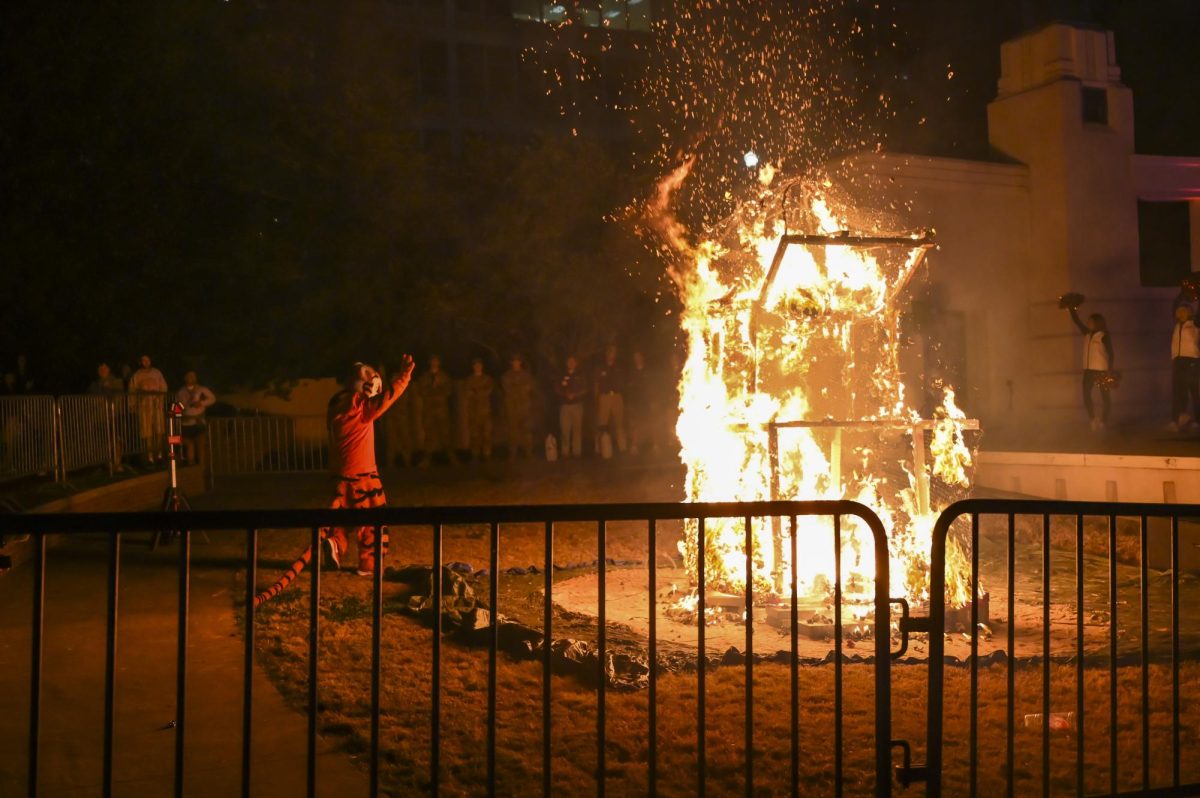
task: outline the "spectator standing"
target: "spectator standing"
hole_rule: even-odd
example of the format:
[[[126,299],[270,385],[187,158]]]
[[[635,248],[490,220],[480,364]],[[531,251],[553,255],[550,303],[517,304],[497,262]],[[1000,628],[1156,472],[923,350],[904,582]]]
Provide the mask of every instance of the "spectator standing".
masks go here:
[[[451,399],[453,392],[453,385],[449,375],[442,370],[440,356],[434,355],[430,359],[428,371],[421,377],[418,386],[418,393],[421,403],[421,426],[424,454],[421,466],[427,467],[436,453],[445,452],[448,460],[454,466],[459,462],[451,440]]]
[[[643,354],[639,351],[634,351],[632,359],[632,366],[626,379],[627,416],[629,420],[630,440],[630,449],[633,454],[658,453],[659,436],[656,427],[659,416],[659,411],[654,382],[649,371],[646,367]]]
[[[135,401],[139,432],[145,454],[147,464],[152,466],[162,461],[164,454],[164,445],[165,397],[168,387],[164,377],[160,371],[152,366],[151,358],[146,354],[140,357],[140,368],[133,373],[128,383],[128,389]]]
[[[1196,424],[1194,414],[1200,412],[1200,388],[1197,383],[1200,360],[1200,332],[1193,320],[1190,305],[1182,303],[1175,307],[1176,323],[1173,330],[1171,345],[1172,367],[1172,420],[1167,427],[1172,431],[1181,431]]]
[[[624,425],[624,375],[617,361],[618,351],[616,345],[610,345],[606,348],[603,363],[597,368],[593,385],[596,401],[597,444],[601,443],[599,438],[606,433],[610,435],[610,446],[615,445],[619,452],[624,453],[626,449],[626,441]]]
[[[97,378],[89,384],[87,394],[103,396],[114,427],[111,467],[113,471],[124,471],[122,437],[120,433],[120,421],[125,411],[125,403],[119,400],[125,393],[125,383],[120,377],[112,373],[111,369],[105,361],[97,365]]]
[[[1083,403],[1089,417],[1090,426],[1093,431],[1103,431],[1107,424],[1111,407],[1110,388],[1106,377],[1113,367],[1115,361],[1113,349],[1105,318],[1100,314],[1091,314],[1086,325],[1080,318],[1075,303],[1070,303],[1069,310],[1072,320],[1080,331],[1086,338],[1084,346],[1082,386]],[[1100,419],[1096,418],[1092,395],[1094,387],[1099,391],[1102,407]]]
[[[184,451],[184,461],[188,464],[194,464],[203,461],[207,429],[205,414],[208,407],[215,403],[215,396],[209,388],[200,384],[195,371],[188,371],[184,377],[184,386],[177,392],[176,401],[183,406],[181,429]]]
[[[15,369],[16,385],[18,393],[28,395],[34,393],[36,386],[36,382],[29,369],[27,356],[23,353],[17,355]]]
[[[406,467],[412,465],[414,450],[416,446],[414,411],[411,392],[406,391],[401,394],[383,419],[387,446],[388,459],[395,465]],[[403,371],[401,367],[396,373]]]
[[[565,371],[556,386],[556,393],[559,399],[559,415],[561,439],[560,450],[561,457],[565,460],[568,456],[580,458],[582,450],[583,402],[587,394],[587,386],[583,377],[578,371],[578,360],[572,355],[567,357]]]
[[[91,382],[87,390],[88,394],[105,396],[111,398],[125,393],[125,382],[118,376],[112,373],[111,369],[107,362],[100,362],[97,367],[97,378]]]
[[[468,436],[471,455],[477,461],[487,460],[491,457],[492,443],[492,397],[495,390],[495,380],[485,372],[482,359],[477,357],[472,360],[472,373],[467,379],[464,385],[468,426]]]
[[[522,357],[518,354],[512,357],[509,370],[501,376],[501,385],[503,389],[508,433],[509,459],[516,459],[519,453],[521,457],[528,457],[532,449],[532,438],[531,419],[534,385],[532,375],[524,369]]]

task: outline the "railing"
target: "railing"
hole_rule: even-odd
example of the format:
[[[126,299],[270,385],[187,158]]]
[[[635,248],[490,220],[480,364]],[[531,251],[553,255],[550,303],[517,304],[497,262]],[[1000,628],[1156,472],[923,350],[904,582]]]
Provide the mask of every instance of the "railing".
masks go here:
[[[165,442],[163,435],[165,424],[157,425],[153,422],[156,416],[164,418],[169,405],[164,394],[141,393],[137,394],[119,394],[113,396],[114,443],[118,451],[126,457],[132,456],[143,457],[153,452],[161,456]]]
[[[114,421],[117,410],[117,401],[126,397],[108,397],[101,395],[69,395],[59,397],[56,403],[57,418],[60,432],[60,468],[63,473],[69,473],[86,467],[107,466],[112,471],[119,461],[116,442]]]
[[[1005,627],[1003,665],[992,664],[982,671],[990,686],[1002,686],[996,671],[1003,667],[1003,750],[999,749],[996,723],[980,727],[980,696],[991,698],[997,690],[981,689],[981,635],[991,637],[981,622],[981,600],[971,602],[966,674],[946,666],[947,611],[944,601],[932,601],[929,623],[928,795],[1022,795],[1072,787],[1075,794],[1200,795],[1200,772],[1181,773],[1181,767],[1195,760],[1194,754],[1181,751],[1180,606],[1195,606],[1194,580],[1185,581],[1190,598],[1181,602],[1180,526],[1189,519],[1200,519],[1200,506],[1050,501],[967,500],[950,506],[938,519],[933,536],[931,597],[945,596],[947,556],[953,526],[968,545],[970,596],[989,592],[991,609],[1003,608],[994,625]],[[1040,750],[1032,750],[1024,739],[1018,757],[1018,703],[1029,705],[1029,690],[1018,696],[1017,675],[1027,687],[1040,673],[1040,693],[1019,727],[1040,730]],[[967,698],[965,730],[961,726],[962,699],[951,703],[960,722],[947,733],[947,686]],[[1167,700],[1161,694],[1151,710],[1151,683],[1169,683],[1169,723],[1162,709]],[[1106,710],[1089,711],[1088,693],[1107,692]],[[1157,767],[1151,749],[1170,751],[1169,768]],[[1034,648],[1033,656],[1018,657],[1018,632],[1026,632],[1025,646]],[[1121,725],[1131,709],[1136,714],[1136,729]],[[1153,548],[1160,551],[1161,569],[1150,569]],[[991,745],[982,757],[989,767],[980,771],[980,745]],[[1156,737],[1170,741],[1161,747],[1151,741]]]
[[[165,393],[0,397],[0,483],[40,475],[64,481],[72,474],[89,468],[106,467],[111,474],[132,459],[161,458],[165,453],[165,417],[169,404]],[[202,453],[210,475],[313,472],[326,470],[328,458],[326,422],[324,416],[238,416],[207,419],[208,437]]]
[[[286,416],[240,416],[225,418],[209,418],[208,423],[208,451],[211,474],[219,476],[239,474],[307,472],[325,470],[327,466],[327,440],[326,421],[323,416],[290,417]]]
[[[489,597],[486,741],[487,768],[484,787],[489,795],[496,793],[498,611],[500,525],[538,524],[544,537],[541,725],[542,794],[553,795],[552,651],[556,523],[594,523],[597,578],[596,790],[604,796],[607,784],[606,708],[608,524],[642,522],[650,556],[647,564],[648,640],[647,792],[654,794],[659,786],[659,657],[656,555],[660,524],[682,522],[697,524],[699,583],[694,660],[697,687],[695,792],[703,796],[707,790],[705,681],[712,653],[706,645],[705,521],[735,518],[742,529],[745,572],[753,570],[755,525],[785,521],[792,565],[789,653],[790,768],[787,786],[793,797],[809,790],[801,778],[797,558],[814,552],[814,540],[798,541],[798,517],[829,518],[836,572],[842,573],[842,518],[854,518],[871,532],[875,570],[872,608],[878,633],[873,640],[874,696],[874,795],[890,796],[890,706],[889,563],[886,537],[881,522],[868,508],[851,501],[412,508],[0,516],[0,534],[19,531],[33,534],[33,632],[28,751],[29,795],[38,794],[44,665],[45,575],[48,536],[101,532],[109,537],[102,789],[112,792],[114,735],[114,675],[118,669],[116,639],[121,544],[125,533],[167,529],[244,531],[245,537],[244,655],[242,720],[241,793],[248,797],[253,763],[252,671],[255,661],[255,596],[258,589],[259,529],[303,529],[298,543],[319,547],[322,526],[374,527],[374,562],[371,611],[369,784],[372,797],[380,791],[380,685],[383,608],[383,526],[404,527],[402,535],[423,537],[419,527],[426,527],[432,544],[432,574],[443,574],[443,538],[446,527],[481,523],[489,528]],[[183,794],[188,702],[187,689],[191,531],[179,533],[174,794]],[[317,776],[316,739],[321,690],[319,637],[322,575],[314,562],[308,580],[307,795],[315,795]],[[744,638],[744,695],[742,715],[744,795],[755,795],[757,772],[755,728],[754,584],[746,579]],[[430,648],[431,691],[429,789],[436,796],[442,783],[443,613],[435,610]],[[833,788],[838,796],[843,792],[843,662],[842,587],[840,578],[834,583],[833,658]],[[442,608],[443,578],[431,579],[433,608]]]
[[[54,397],[48,396],[17,396],[13,397],[0,397],[0,481],[56,472],[58,462],[57,457]]]

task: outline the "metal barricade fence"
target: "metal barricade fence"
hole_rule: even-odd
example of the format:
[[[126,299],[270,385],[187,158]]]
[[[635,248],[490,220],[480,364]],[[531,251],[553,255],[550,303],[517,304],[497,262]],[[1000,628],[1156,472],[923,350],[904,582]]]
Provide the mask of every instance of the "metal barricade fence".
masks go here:
[[[0,397],[0,482],[45,474],[64,480],[69,473],[91,467],[118,469],[126,459],[162,459],[165,449],[166,393],[130,394]],[[208,419],[207,462],[211,475],[314,472],[328,468],[328,446],[325,416],[242,416]]]
[[[57,415],[59,424],[60,456],[60,470],[64,475],[82,468],[97,466],[107,466],[111,472],[117,464],[117,451],[114,440],[115,430],[113,423],[115,398],[102,395],[63,395],[57,399]]]
[[[124,397],[124,409],[118,403],[118,409],[123,410],[121,421],[119,439],[124,452],[128,455],[139,455],[151,461],[162,459],[165,453],[166,417],[170,402],[168,394],[156,392],[139,392],[129,394]]]
[[[56,473],[58,462],[56,448],[55,401],[52,396],[16,396],[12,397],[0,397],[0,480],[7,480],[42,474]]]
[[[835,795],[843,794],[845,759],[855,754],[854,782],[880,798],[890,795],[890,670],[891,652],[888,545],[881,522],[867,507],[852,501],[765,501],[717,504],[640,504],[454,507],[0,516],[0,535],[19,530],[33,534],[33,598],[28,741],[28,795],[37,796],[43,749],[46,602],[45,581],[48,536],[103,532],[108,538],[108,574],[102,772],[104,794],[112,790],[115,716],[115,675],[121,670],[116,642],[122,540],[129,533],[163,530],[230,530],[245,536],[244,644],[241,716],[241,794],[249,797],[255,765],[253,699],[260,529],[297,530],[296,545],[320,547],[322,527],[373,527],[369,710],[366,753],[371,797],[381,793],[381,744],[380,726],[383,619],[384,615],[383,528],[391,527],[393,547],[402,535],[431,553],[428,605],[442,608],[448,563],[443,558],[444,533],[452,527],[484,526],[488,541],[487,662],[478,690],[486,693],[486,768],[463,770],[453,763],[443,764],[444,633],[442,612],[430,612],[428,770],[425,791],[438,796],[447,770],[478,773],[471,785],[490,795],[497,794],[497,712],[501,606],[499,589],[501,532],[522,524],[523,533],[543,540],[541,644],[533,651],[541,666],[540,702],[533,700],[521,724],[540,727],[540,740],[521,755],[537,774],[523,777],[521,792],[555,795],[554,768],[567,766],[558,756],[579,757],[578,741],[570,748],[562,737],[582,731],[577,722],[556,721],[553,653],[556,527],[594,540],[596,585],[595,660],[587,688],[595,694],[594,784],[602,797],[612,780],[626,779],[617,789],[655,794],[668,784],[694,793],[811,794],[813,757],[822,756],[822,775]],[[800,690],[798,557],[815,556],[825,541],[833,548],[831,563],[842,574],[842,548],[849,530],[866,530],[861,557],[874,559],[874,584],[865,591],[879,633],[859,643],[872,654],[857,667],[870,669],[873,710],[843,708],[844,650],[853,644],[843,621],[843,580],[834,579],[827,663],[832,662],[832,690]],[[711,587],[705,576],[705,523],[722,520],[741,543],[727,554],[749,573],[761,551],[751,530],[778,529],[791,552],[790,593],[784,639],[789,649],[768,657],[778,665],[768,674],[755,646],[755,611],[765,607],[753,578],[741,592],[743,656],[724,666],[734,673],[706,689],[706,678],[721,658],[704,638],[713,616],[705,610]],[[649,554],[644,586],[636,591],[650,620],[647,636],[648,686],[644,732],[630,732],[627,703],[618,725],[608,719],[609,613],[610,530],[626,541],[643,541]],[[658,552],[661,535],[697,529],[695,643],[690,656],[695,687],[694,705],[678,681],[663,683],[660,671]],[[191,531],[179,532],[173,794],[183,795],[189,726],[188,664],[203,652],[188,649]],[[316,795],[318,724],[322,709],[321,632],[322,572],[315,562],[294,590],[307,593],[307,717],[306,795]],[[667,709],[686,720],[694,707],[694,728],[687,722],[695,763],[673,761],[665,774],[659,711]],[[862,717],[873,712],[875,721],[855,752],[843,737],[843,716]],[[624,765],[608,764],[613,748],[646,763],[645,775],[631,776]],[[709,710],[705,699],[709,690],[732,688],[740,695],[736,712],[723,700]],[[755,701],[765,678],[778,687],[761,715]],[[579,701],[574,692],[556,710],[561,714]],[[791,730],[766,735],[763,724]],[[710,751],[707,742],[715,734],[720,743]],[[801,753],[801,729],[810,741]],[[345,678],[326,669],[327,678]]]
[[[1190,541],[1183,554],[1200,544],[1200,506],[1027,500],[966,500],[948,507],[937,520],[933,536],[930,591],[933,598],[946,596],[949,535],[968,541],[970,613],[959,608],[952,624],[945,601],[932,601],[929,619],[906,619],[910,630],[929,631],[928,761],[916,780],[928,776],[928,795],[1027,795],[1071,792],[1076,795],[1200,795],[1197,717],[1181,704],[1181,666],[1187,668],[1194,686],[1200,647],[1194,623],[1181,635],[1181,606],[1194,607],[1200,595],[1195,578],[1181,574],[1181,525]],[[962,668],[947,664],[948,646]]]
[[[288,473],[322,471],[327,468],[328,450],[325,416],[259,416],[215,417],[208,420],[208,461],[212,476],[221,476],[266,473]]]

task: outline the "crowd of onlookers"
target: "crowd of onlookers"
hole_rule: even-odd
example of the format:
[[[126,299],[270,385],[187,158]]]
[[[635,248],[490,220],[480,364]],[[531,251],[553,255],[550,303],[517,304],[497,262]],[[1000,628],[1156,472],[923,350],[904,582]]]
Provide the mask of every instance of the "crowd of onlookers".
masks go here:
[[[204,454],[204,436],[207,430],[206,411],[216,400],[213,392],[199,382],[197,374],[193,369],[184,373],[184,385],[172,393],[162,372],[152,364],[151,356],[141,355],[136,371],[123,365],[121,375],[114,374],[108,362],[98,363],[95,379],[88,385],[87,394],[113,398],[129,395],[132,399],[132,408],[146,463],[152,467],[163,462],[165,449],[166,417],[168,410],[177,409],[180,417],[182,448],[182,459],[186,464],[200,462]],[[119,451],[116,466],[122,467]]]
[[[209,388],[200,384],[195,370],[184,373],[184,385],[172,393],[162,372],[153,365],[149,355],[142,355],[137,370],[123,364],[118,375],[106,361],[98,364],[95,377],[87,387],[87,394],[104,396],[114,401],[120,396],[121,408],[117,415],[123,418],[127,416],[141,443],[140,450],[145,463],[150,466],[160,465],[164,460],[167,412],[177,403],[180,409],[183,446],[182,457],[188,463],[199,462],[203,455],[203,437],[207,428],[205,415],[207,410],[215,401],[215,396]],[[27,357],[23,354],[17,356],[14,367],[4,371],[0,396],[34,395],[45,392],[30,370]],[[121,436],[117,435],[113,466],[115,470],[125,470]]]
[[[674,440],[672,410],[677,402],[672,369],[651,369],[640,350],[626,356],[613,344],[590,363],[570,355],[560,370],[530,371],[523,355],[513,354],[499,377],[490,374],[482,358],[474,358],[465,377],[451,374],[436,353],[420,363],[408,389],[376,426],[382,464],[403,466],[456,465],[466,460],[485,461],[499,453],[511,459],[538,457],[553,461],[595,456],[602,458],[655,455]],[[181,409],[182,459],[189,463],[203,460],[208,411],[217,400],[213,391],[199,381],[196,371],[185,372],[182,387],[174,388],[148,355],[142,355],[136,369],[126,364],[99,362],[85,393],[108,398],[125,433],[116,436],[113,467],[117,471],[136,461],[151,467],[163,464],[168,410],[177,403]],[[43,394],[47,391],[32,376],[26,356],[4,372],[2,395]],[[136,441],[138,456],[130,455]]]
[[[672,437],[669,411],[675,404],[674,382],[661,371],[650,369],[640,350],[623,359],[617,346],[609,345],[595,364],[586,368],[576,356],[568,356],[561,371],[539,377],[530,372],[522,355],[514,354],[498,379],[488,373],[482,358],[473,358],[470,373],[460,380],[447,373],[439,356],[430,356],[403,395],[380,421],[386,461],[395,465],[460,464],[464,451],[472,461],[489,460],[499,448],[511,460],[537,455],[551,461],[595,455],[604,458],[657,454]]]

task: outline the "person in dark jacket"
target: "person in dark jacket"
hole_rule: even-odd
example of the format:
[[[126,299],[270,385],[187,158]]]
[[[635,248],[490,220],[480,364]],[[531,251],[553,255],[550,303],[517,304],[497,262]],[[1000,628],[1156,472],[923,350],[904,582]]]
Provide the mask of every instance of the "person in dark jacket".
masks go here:
[[[562,459],[569,457],[579,458],[582,453],[582,430],[584,410],[583,402],[588,393],[587,382],[579,372],[577,359],[573,355],[567,357],[565,373],[561,377],[555,387],[559,401],[561,442],[560,449]]]

